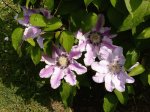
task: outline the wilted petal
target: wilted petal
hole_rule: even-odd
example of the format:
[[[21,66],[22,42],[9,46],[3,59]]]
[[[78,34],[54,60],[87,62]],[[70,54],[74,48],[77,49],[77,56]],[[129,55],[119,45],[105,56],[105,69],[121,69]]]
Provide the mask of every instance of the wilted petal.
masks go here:
[[[105,77],[105,87],[107,91],[112,92],[114,88],[114,86],[112,82],[111,74],[107,74]]]
[[[67,82],[71,85],[74,86],[72,85],[76,85],[76,76],[71,70],[67,69],[66,69],[65,73],[65,77],[64,78],[66,81]]]
[[[26,40],[28,38],[34,38],[38,36],[39,34],[40,36],[41,31],[42,30],[32,26],[27,27],[29,28],[25,28],[24,35],[24,39]]]
[[[43,41],[44,39],[43,38],[39,36],[37,39],[37,43],[39,44],[40,48],[44,48]]]
[[[84,62],[86,66],[89,66],[95,61],[96,55],[94,48],[91,44],[87,44],[86,48],[86,52],[87,51],[85,55]]]
[[[107,66],[109,65],[109,62],[108,62],[104,60],[100,61],[99,63],[97,62],[93,62],[91,66],[92,69],[100,73],[108,73],[109,70]]]
[[[52,66],[46,65],[45,68],[43,68],[40,72],[40,77],[43,78],[49,78],[52,74],[54,71],[54,66]]]
[[[100,83],[104,82],[104,78],[106,74],[102,74],[97,72],[95,76],[94,76],[91,78],[95,81],[93,82]]]
[[[55,89],[59,87],[61,83],[61,79],[64,77],[64,73],[62,72],[65,72],[61,69],[57,67],[54,68],[54,73],[52,75],[50,80],[51,86],[54,90]]]
[[[83,74],[87,72],[87,68],[76,61],[75,60],[69,65],[69,69],[76,72],[78,74]]]

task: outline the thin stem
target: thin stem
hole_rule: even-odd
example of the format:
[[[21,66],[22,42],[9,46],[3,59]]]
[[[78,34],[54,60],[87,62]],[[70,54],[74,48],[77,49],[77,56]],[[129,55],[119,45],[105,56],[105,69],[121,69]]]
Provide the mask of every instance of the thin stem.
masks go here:
[[[62,0],[60,0],[60,1],[53,15],[55,15],[57,12],[62,2]]]

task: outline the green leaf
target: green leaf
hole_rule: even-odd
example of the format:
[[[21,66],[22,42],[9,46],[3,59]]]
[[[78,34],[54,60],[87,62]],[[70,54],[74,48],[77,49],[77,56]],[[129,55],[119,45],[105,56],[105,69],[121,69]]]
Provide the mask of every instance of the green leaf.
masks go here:
[[[126,7],[130,14],[133,16],[132,12],[132,8],[130,4],[130,0],[124,0],[125,2]]]
[[[12,36],[12,43],[15,50],[17,50],[21,43],[23,34],[23,29],[21,28],[17,28],[13,31]]]
[[[94,0],[84,0],[85,5],[86,7]]]
[[[62,26],[62,24],[61,20],[55,17],[53,17],[53,18],[49,20],[45,28],[44,27],[44,31],[52,31],[56,30]]]
[[[40,62],[41,58],[41,52],[39,47],[32,47],[31,52],[31,58],[34,64],[36,65]]]
[[[35,42],[34,42],[33,38],[29,38],[26,40],[30,45],[35,46]]]
[[[21,45],[23,33],[23,29],[21,28],[16,28],[13,32],[11,37],[12,39],[12,44],[14,48],[17,52],[19,55],[20,57],[22,53],[21,52]]]
[[[148,75],[148,83],[150,86],[150,72]]]
[[[103,106],[104,112],[115,112],[116,106],[117,108],[118,101],[115,95],[114,95],[110,93],[108,95],[107,93],[104,97],[104,101]]]
[[[114,90],[114,92],[121,104],[126,104],[128,99],[128,95],[127,91],[123,92],[119,92],[118,90]]]
[[[113,7],[115,7],[117,2],[117,0],[110,0],[111,3]]]
[[[127,85],[127,88],[128,94],[132,94],[135,95],[135,91],[133,85]]]
[[[62,87],[60,91],[60,94],[63,102],[65,106],[66,107],[70,105],[71,105],[71,104],[73,100],[73,98],[76,94],[76,87],[74,86],[72,86],[65,82],[62,82]]]
[[[89,13],[84,19],[86,20],[82,21],[82,29],[85,31],[89,31],[90,30],[96,25],[98,17],[97,16],[95,13]]]
[[[129,74],[129,76],[135,76],[140,74],[144,72],[145,70],[145,68],[141,65],[139,63],[139,65],[133,68]]]
[[[74,37],[72,33],[68,31],[63,31],[60,36],[60,40],[59,38],[60,43],[64,48],[67,52],[71,52],[70,51],[74,43]]]
[[[142,2],[142,0],[137,0],[139,1],[135,0],[124,0],[125,2],[126,7],[130,14],[133,16],[133,12],[139,7]]]
[[[49,41],[46,41],[44,44],[44,48],[43,49],[45,54],[48,54],[50,57],[52,53],[52,43],[49,39]]]
[[[145,29],[141,32],[141,34],[136,38],[139,39],[146,39],[150,38],[150,27],[149,27]]]
[[[43,3],[44,3],[44,7],[50,10],[52,10],[54,6],[54,0],[44,0]]]
[[[133,12],[133,15],[129,15],[126,17],[118,31],[124,31],[134,28],[141,23],[144,22],[144,17],[148,15],[149,14],[150,14],[149,12],[148,14],[150,6],[150,2],[148,1],[144,1],[146,0],[142,1],[142,2],[138,8]]]
[[[46,26],[46,21],[45,17],[39,14],[32,14],[30,17],[30,22],[33,26],[44,27]]]
[[[130,49],[126,54],[126,57],[125,68],[128,69],[135,64],[138,60],[140,55],[138,51],[134,49]]]

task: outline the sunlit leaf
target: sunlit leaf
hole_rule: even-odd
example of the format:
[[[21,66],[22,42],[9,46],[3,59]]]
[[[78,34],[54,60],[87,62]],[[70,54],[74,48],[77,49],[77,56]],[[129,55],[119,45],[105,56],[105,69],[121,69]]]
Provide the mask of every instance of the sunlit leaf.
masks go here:
[[[30,23],[34,26],[45,27],[46,26],[46,22],[45,17],[39,14],[32,14],[30,17]]]
[[[60,36],[60,43],[64,48],[67,52],[71,52],[70,51],[74,43],[74,37],[72,33],[68,31],[63,31]]]
[[[139,39],[146,39],[150,38],[150,27],[149,27],[145,29],[141,32],[141,34],[136,38]]]
[[[135,76],[140,74],[144,72],[145,70],[145,68],[141,65],[139,63],[139,65],[133,68],[129,74],[129,76]]]
[[[61,27],[62,25],[62,23],[60,19],[54,17],[48,21],[46,27],[45,26],[44,31],[53,31]]]

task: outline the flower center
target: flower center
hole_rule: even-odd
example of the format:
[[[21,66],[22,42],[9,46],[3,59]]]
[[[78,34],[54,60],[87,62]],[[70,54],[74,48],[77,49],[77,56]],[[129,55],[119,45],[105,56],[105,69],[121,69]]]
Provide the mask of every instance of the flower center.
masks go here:
[[[58,65],[64,68],[64,67],[68,67],[67,66],[69,62],[69,61],[67,57],[62,55],[62,57],[61,55],[58,59]]]
[[[94,44],[98,44],[101,43],[102,39],[102,35],[101,37],[100,33],[93,31],[95,32],[91,32],[89,35],[90,42]]]
[[[112,72],[110,73],[119,73],[121,71],[121,67],[123,67],[117,62],[113,62],[115,63],[111,63],[109,66],[109,70]]]

